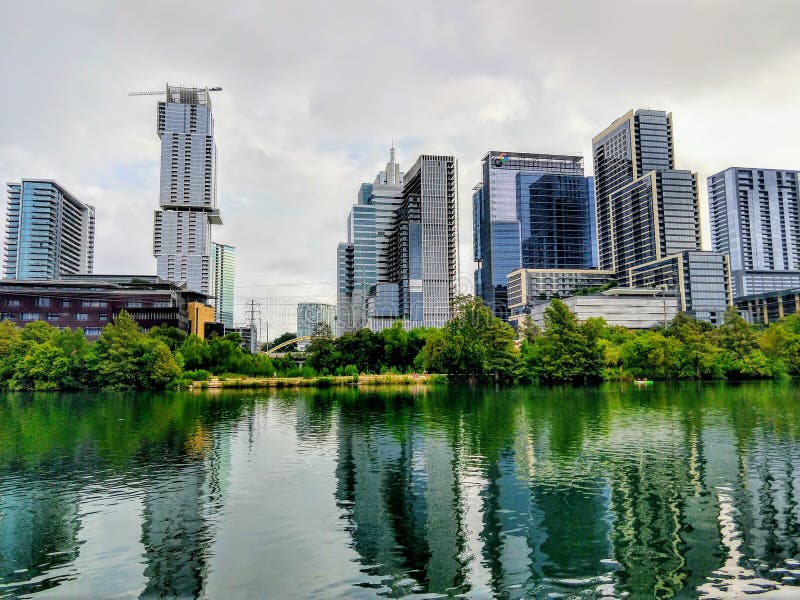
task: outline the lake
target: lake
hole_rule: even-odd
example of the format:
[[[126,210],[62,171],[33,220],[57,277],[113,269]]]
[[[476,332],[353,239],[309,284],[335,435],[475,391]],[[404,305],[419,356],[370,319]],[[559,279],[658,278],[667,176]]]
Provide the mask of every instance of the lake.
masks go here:
[[[5,394],[0,396],[0,597],[69,598],[436,598],[733,598],[747,592],[800,598],[800,396],[795,381],[742,384],[606,385],[595,388],[475,388],[452,386],[377,390],[297,390],[146,394]]]

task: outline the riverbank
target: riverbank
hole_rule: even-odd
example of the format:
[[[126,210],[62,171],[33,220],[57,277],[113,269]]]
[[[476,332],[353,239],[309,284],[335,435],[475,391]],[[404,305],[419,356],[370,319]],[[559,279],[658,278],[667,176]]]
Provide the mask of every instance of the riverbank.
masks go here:
[[[363,374],[355,376],[284,377],[255,377],[235,376],[213,377],[205,381],[194,381],[188,386],[188,390],[200,390],[230,388],[294,388],[311,387],[320,388],[354,386],[363,387],[391,385],[427,385],[447,382],[447,376],[438,374]]]

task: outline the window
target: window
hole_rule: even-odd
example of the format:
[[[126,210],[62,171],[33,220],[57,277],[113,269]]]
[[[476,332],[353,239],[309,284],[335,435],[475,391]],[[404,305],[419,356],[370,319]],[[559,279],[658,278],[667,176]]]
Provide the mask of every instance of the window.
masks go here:
[[[25,321],[37,321],[41,318],[39,313],[35,313],[25,312],[26,313],[22,313],[22,320]]]
[[[19,307],[20,305],[20,300],[18,299],[8,299],[7,302],[7,306],[12,307]]]
[[[126,307],[131,308],[141,308],[143,305],[141,301],[129,301],[126,303]]]
[[[81,307],[103,308],[107,308],[107,302],[99,300],[85,300],[81,301]]]
[[[77,313],[75,316],[75,320],[78,321],[88,321],[88,314],[86,313]]]
[[[49,307],[50,305],[50,298],[44,297],[38,297],[36,300],[35,305],[38,307]]]
[[[67,299],[62,299],[61,304],[62,307],[70,307],[71,305],[71,301]]]
[[[14,313],[2,312],[4,313],[0,313],[0,320],[15,320],[17,315]]]
[[[48,312],[47,315],[46,320],[49,321],[56,321],[60,319],[60,314],[58,313],[54,313]]]
[[[106,313],[103,313],[99,314],[99,320],[102,322],[104,322],[108,320],[108,314]]]

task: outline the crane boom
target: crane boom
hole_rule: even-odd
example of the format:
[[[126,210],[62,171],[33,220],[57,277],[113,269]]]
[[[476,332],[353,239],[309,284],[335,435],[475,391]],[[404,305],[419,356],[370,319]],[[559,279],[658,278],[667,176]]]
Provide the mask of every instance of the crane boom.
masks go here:
[[[128,96],[143,96],[162,95],[166,95],[166,90],[152,90],[148,91],[142,91],[130,92]],[[216,86],[207,88],[209,92],[222,91],[222,87]]]

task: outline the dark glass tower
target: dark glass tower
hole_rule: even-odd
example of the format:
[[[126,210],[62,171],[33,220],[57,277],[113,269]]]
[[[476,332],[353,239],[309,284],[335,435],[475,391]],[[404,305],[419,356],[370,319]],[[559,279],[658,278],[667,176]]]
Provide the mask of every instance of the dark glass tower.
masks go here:
[[[583,158],[579,156],[519,153],[492,151],[483,158],[483,182],[477,186],[473,198],[474,256],[479,265],[475,275],[475,292],[501,318],[508,318],[507,275],[518,268],[587,269],[595,267],[595,223],[591,179],[583,176]]]

